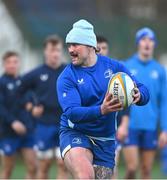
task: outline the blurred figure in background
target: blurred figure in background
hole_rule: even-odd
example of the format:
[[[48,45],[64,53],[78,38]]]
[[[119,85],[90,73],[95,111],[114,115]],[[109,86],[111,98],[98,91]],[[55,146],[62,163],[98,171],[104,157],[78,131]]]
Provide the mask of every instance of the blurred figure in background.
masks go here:
[[[44,55],[45,61],[44,63],[27,74],[23,76],[22,81],[20,92],[23,93],[29,90],[33,91],[35,93],[37,100],[33,106],[31,111],[33,116],[36,120],[37,125],[35,135],[37,156],[39,161],[38,166],[37,179],[44,179],[48,178],[48,174],[52,161],[52,160],[56,158],[57,166],[57,178],[62,179],[67,178],[67,173],[60,155],[59,144],[59,124],[61,112],[61,109],[58,103],[56,92],[56,82],[59,75],[64,69],[64,65],[62,65],[63,42],[59,36],[55,35],[51,35],[45,40],[44,47]]]
[[[109,54],[109,43],[107,39],[103,36],[99,35],[97,35],[96,39],[97,37],[97,49],[99,50],[99,54],[103,55],[104,56],[108,56]]]
[[[0,140],[2,156],[2,165],[1,178],[6,179],[10,178],[13,168],[15,164],[15,155],[18,150],[21,150],[27,167],[27,173],[26,177],[31,179],[35,178],[36,163],[35,153],[33,150],[34,143],[33,130],[34,127],[31,118],[22,105],[24,103],[20,101],[17,95],[17,89],[21,84],[19,73],[20,61],[19,55],[16,52],[10,51],[4,54],[3,59],[4,73],[0,79]]]
[[[141,178],[151,178],[151,172],[156,150],[158,143],[159,147],[163,147],[167,142],[167,110],[166,112],[167,104],[167,98],[166,94],[167,90],[166,85],[166,79],[165,70],[153,57],[154,50],[156,46],[156,38],[154,32],[149,28],[143,28],[138,30],[136,34],[137,53],[130,58],[126,63],[127,68],[131,71],[132,74],[136,76],[141,83],[145,84],[148,88],[150,92],[150,100],[148,104],[142,107],[137,107],[134,105],[131,107],[129,129],[129,133],[127,138],[125,141],[124,154],[126,165],[126,177],[127,179],[136,177],[136,172],[139,167],[139,162],[140,160],[141,174]],[[160,115],[160,123],[162,131],[159,137],[159,142],[157,142],[157,127],[159,115]]]
[[[113,179],[117,178],[118,174],[118,166],[120,154],[120,152],[122,148],[122,144],[121,144],[127,136],[128,134],[128,128],[129,112],[129,108],[126,108],[128,109],[119,112],[117,118],[117,127],[118,127],[117,131],[117,135],[116,152],[115,161],[116,163],[113,175]],[[98,53],[104,56],[109,56],[109,43],[107,39],[105,37],[101,36],[97,36],[97,46],[99,51]]]

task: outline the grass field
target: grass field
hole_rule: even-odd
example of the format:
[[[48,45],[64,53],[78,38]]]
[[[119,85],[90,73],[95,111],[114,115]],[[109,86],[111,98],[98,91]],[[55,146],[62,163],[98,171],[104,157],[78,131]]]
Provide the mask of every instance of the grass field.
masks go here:
[[[19,158],[17,161],[15,169],[13,173],[12,178],[19,179],[23,179],[25,174],[25,166],[23,164],[22,160]],[[153,170],[152,173],[152,179],[167,179],[167,176],[164,176],[161,171],[160,169],[160,165],[158,160],[156,160],[154,164]],[[124,176],[125,172],[125,166],[122,160],[119,166],[119,177],[121,180]],[[56,168],[55,164],[53,164],[50,171],[49,176],[51,179],[55,179],[56,173]]]

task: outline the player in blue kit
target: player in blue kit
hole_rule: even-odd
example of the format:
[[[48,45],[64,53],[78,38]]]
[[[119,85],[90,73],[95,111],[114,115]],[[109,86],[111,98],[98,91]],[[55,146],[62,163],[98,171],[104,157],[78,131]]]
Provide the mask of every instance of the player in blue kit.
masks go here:
[[[127,167],[126,178],[135,178],[136,172],[138,168],[139,159],[141,163],[141,179],[145,178],[150,179],[152,166],[154,161],[155,153],[157,146],[157,130],[158,120],[160,117],[160,123],[162,131],[159,138],[159,144],[162,148],[167,142],[167,110],[166,112],[167,104],[167,98],[166,94],[167,90],[165,70],[153,57],[153,53],[157,42],[156,41],[155,33],[151,29],[147,28],[143,28],[138,30],[136,34],[136,42],[138,50],[136,54],[131,57],[127,62],[126,65],[133,75],[135,75],[140,82],[144,83],[148,87],[150,94],[150,101],[146,106],[142,107],[133,106],[131,107],[129,129],[129,134],[125,142],[124,153]],[[139,158],[139,150],[141,155]]]
[[[24,102],[18,98],[17,93],[17,89],[21,84],[20,76],[18,75],[20,63],[19,55],[16,52],[10,51],[6,52],[3,58],[4,73],[0,79],[0,140],[2,157],[2,161],[1,178],[6,179],[10,178],[15,162],[15,156],[20,149],[23,155],[25,163],[27,167],[27,171],[26,178],[32,179],[35,178],[36,168],[36,161],[35,153],[33,149],[34,143],[34,136],[33,138],[34,126],[33,120],[29,114],[24,107]]]
[[[130,108],[126,108],[125,110],[119,112],[117,116],[117,125],[118,127],[116,135],[117,142],[116,145],[115,162],[115,166],[112,179],[116,179],[118,175],[118,166],[120,154],[120,152],[122,148],[122,143],[127,136],[128,132],[128,126],[129,116],[129,112]],[[109,56],[109,44],[108,40],[104,37],[99,35],[98,37],[97,35],[97,47],[99,51],[98,53],[104,56]]]
[[[122,105],[117,98],[113,98],[111,94],[106,94],[108,83],[112,73],[116,73],[120,71],[126,72],[130,75],[129,71],[120,63],[105,56],[96,55],[96,50],[97,46],[96,37],[94,33],[93,26],[84,19],[74,23],[72,30],[67,34],[66,41],[71,58],[72,63],[68,65],[58,78],[57,85],[58,98],[63,111],[61,118],[60,139],[60,145],[62,157],[64,158],[65,165],[72,174],[74,178],[82,179],[83,178],[89,179],[93,178],[102,179],[111,178],[115,160],[115,137],[116,125],[115,116],[117,111],[122,110]],[[135,78],[131,76],[137,85],[136,93],[134,95],[134,104],[143,105],[147,103],[149,99],[149,93],[145,86],[138,82],[137,82]]]
[[[35,94],[36,98],[36,102],[34,103],[31,111],[33,116],[36,121],[37,125],[35,132],[35,137],[36,149],[38,160],[38,166],[37,179],[44,179],[48,178],[48,174],[52,161],[56,158],[57,168],[57,178],[62,179],[67,178],[67,173],[63,162],[61,158],[59,147],[59,126],[60,116],[62,111],[58,103],[57,95],[55,94],[56,88],[56,82],[59,75],[65,67],[62,63],[63,43],[60,37],[56,35],[50,35],[46,40],[44,44],[44,51],[45,63],[36,68],[23,76],[22,81],[20,88],[20,93],[24,94],[24,92],[31,90]]]

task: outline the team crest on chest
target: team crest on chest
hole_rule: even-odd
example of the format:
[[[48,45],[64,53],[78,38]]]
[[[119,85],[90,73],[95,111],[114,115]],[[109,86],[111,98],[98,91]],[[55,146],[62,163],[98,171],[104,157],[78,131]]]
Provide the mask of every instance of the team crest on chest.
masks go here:
[[[132,76],[136,76],[138,72],[137,71],[136,69],[131,69],[130,71]]]
[[[151,71],[150,76],[152,79],[158,79],[159,75],[157,71],[156,70],[152,70],[154,71]]]
[[[17,80],[16,83],[17,86],[20,86],[21,84],[21,80]]]
[[[13,90],[14,88],[14,84],[12,83],[8,83],[7,86],[8,91],[9,90]]]
[[[41,81],[47,81],[49,76],[47,75],[49,74],[41,74],[40,77]]]
[[[104,73],[104,77],[107,78],[111,78],[111,77],[113,73],[114,72],[110,69],[107,69]]]

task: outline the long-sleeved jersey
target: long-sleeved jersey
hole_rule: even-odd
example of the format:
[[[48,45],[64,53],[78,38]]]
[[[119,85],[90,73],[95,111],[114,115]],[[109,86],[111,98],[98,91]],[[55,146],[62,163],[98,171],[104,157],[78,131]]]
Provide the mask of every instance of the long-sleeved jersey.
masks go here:
[[[1,138],[6,137],[12,137],[17,135],[11,127],[11,124],[16,120],[22,121],[28,130],[33,128],[29,125],[32,124],[32,121],[26,118],[26,116],[22,116],[22,114],[25,110],[24,109],[23,103],[21,98],[20,100],[17,91],[18,87],[21,85],[21,81],[19,75],[18,77],[14,77],[10,75],[6,74],[4,74],[0,79],[0,136]]]
[[[139,101],[137,105],[142,105],[146,104],[149,100],[149,94],[147,88],[142,84],[138,82],[122,64],[115,60],[103,56],[97,55],[97,61],[95,65],[91,67],[86,67],[74,66],[73,64],[69,64],[61,74],[58,79],[57,84],[58,99],[63,110],[63,113],[61,117],[61,128],[68,127],[72,128],[81,132],[89,136],[96,137],[100,138],[104,140],[111,139],[115,139],[116,121],[116,111],[106,115],[102,115],[100,107],[104,99],[107,89],[108,83],[110,78],[113,73],[122,72],[127,73],[136,83],[140,91],[141,95],[140,103]]]
[[[167,88],[167,84],[165,70],[156,60],[152,59],[151,59],[146,62],[142,62],[144,61],[140,60],[137,54],[136,54],[126,61],[126,67],[130,70],[132,74],[136,76],[138,80],[146,85],[150,93],[150,99],[149,103],[145,106],[141,107],[133,106],[131,108],[129,126],[131,128],[149,130],[155,130],[157,126],[158,120],[159,118],[160,120],[161,129],[167,131],[167,94],[166,96]]]
[[[38,123],[39,122],[46,124],[59,124],[60,116],[62,112],[60,107],[56,93],[56,82],[59,75],[65,67],[63,65],[57,69],[54,69],[45,64],[43,64],[23,76],[21,80],[20,93],[23,93],[29,90],[33,91],[35,93],[36,99],[35,105],[41,105],[44,107],[44,111],[41,117],[37,118],[36,117]]]

